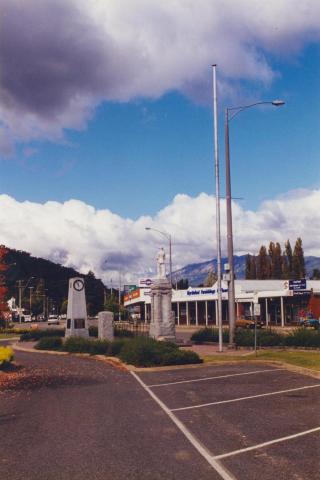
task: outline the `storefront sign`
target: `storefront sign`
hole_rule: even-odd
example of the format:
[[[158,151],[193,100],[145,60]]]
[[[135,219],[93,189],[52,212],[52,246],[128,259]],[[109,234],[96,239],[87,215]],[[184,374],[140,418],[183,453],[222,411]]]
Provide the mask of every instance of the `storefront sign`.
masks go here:
[[[217,289],[211,288],[192,289],[189,288],[187,291],[187,295],[189,296],[198,295],[214,295],[217,293]],[[228,292],[228,289],[221,288],[221,292],[224,293]]]
[[[140,289],[138,288],[135,290],[134,290],[126,295],[124,297],[124,302],[128,302],[129,301],[140,297]]]
[[[289,290],[298,291],[306,290],[307,286],[306,283],[306,279],[303,279],[299,280],[289,280]]]

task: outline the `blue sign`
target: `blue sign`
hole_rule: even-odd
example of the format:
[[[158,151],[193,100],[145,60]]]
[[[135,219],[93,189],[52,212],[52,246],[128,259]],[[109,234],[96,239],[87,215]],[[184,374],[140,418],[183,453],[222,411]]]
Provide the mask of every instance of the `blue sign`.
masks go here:
[[[307,288],[306,279],[301,279],[303,280],[289,280],[289,290],[298,291],[306,290]]]

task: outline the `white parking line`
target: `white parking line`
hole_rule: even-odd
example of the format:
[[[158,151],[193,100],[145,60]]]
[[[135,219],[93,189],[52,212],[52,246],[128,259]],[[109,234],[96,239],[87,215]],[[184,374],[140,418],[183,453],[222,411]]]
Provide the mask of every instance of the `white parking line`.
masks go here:
[[[270,445],[289,440],[293,439],[309,434],[319,431],[320,431],[320,427],[317,427],[312,429],[288,436],[276,439],[266,442],[249,447],[229,452],[225,454],[218,455],[213,457],[216,461],[217,460],[225,458],[246,452],[253,450],[258,449],[269,446]]]
[[[268,369],[246,372],[242,373],[230,374],[216,376],[206,377],[195,379],[185,380],[165,383],[148,385],[149,388],[153,388],[158,387],[174,385],[188,383],[198,382],[217,379],[218,379],[241,376],[258,374],[259,373],[272,372],[276,372],[286,370],[285,368],[276,368],[272,369]]]
[[[316,384],[314,385],[306,386],[297,388],[284,390],[273,392],[255,395],[253,396],[249,396],[226,400],[195,405],[193,406],[183,407],[172,409],[170,410],[173,412],[177,411],[181,411],[211,406],[223,404],[230,403],[262,397],[282,394],[297,391],[308,389],[316,388],[320,387],[320,384]]]
[[[232,475],[220,464],[219,460],[216,460],[210,453],[197,439],[184,425],[153,392],[141,379],[138,375],[131,371],[131,373],[134,377],[153,399],[162,409],[175,424],[184,435],[198,452],[200,453],[216,472],[220,475],[223,480],[236,480],[236,478]]]

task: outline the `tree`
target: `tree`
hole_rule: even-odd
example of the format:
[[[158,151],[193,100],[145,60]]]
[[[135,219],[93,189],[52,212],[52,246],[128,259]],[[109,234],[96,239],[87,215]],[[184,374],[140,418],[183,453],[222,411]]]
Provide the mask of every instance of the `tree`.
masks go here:
[[[5,262],[5,259],[8,251],[4,245],[0,245],[0,325],[6,326],[8,318],[8,314],[9,310],[7,300],[8,289],[6,285],[6,278],[5,273],[7,269],[7,266]]]
[[[248,279],[256,279],[257,277],[257,264],[256,266],[257,261],[256,257],[253,255],[248,254],[246,258],[246,265],[245,278]]]
[[[293,256],[292,249],[289,238],[285,243],[285,249],[286,263],[286,267],[284,267],[284,273],[288,279],[292,278],[293,272]]]
[[[312,274],[311,279],[314,280],[320,280],[320,269],[316,268],[314,268]]]
[[[259,279],[269,279],[270,277],[270,260],[268,256],[266,247],[263,244],[260,248],[258,257],[257,258],[257,274],[256,278]]]
[[[204,282],[204,287],[212,287],[215,283],[217,280],[217,276],[215,272],[214,272],[212,268],[208,273],[208,274]]]
[[[275,243],[271,241],[269,245],[269,249],[270,263],[271,272],[270,273],[270,278],[275,279],[281,279],[282,277],[282,256],[281,247],[279,243]]]
[[[187,289],[188,289],[189,285],[189,283],[188,279],[182,279],[184,278],[180,279],[177,283],[177,289],[182,289],[180,290]]]
[[[305,278],[305,267],[304,254],[302,246],[302,240],[299,236],[296,241],[293,253],[292,263],[292,267],[293,279],[298,279]]]

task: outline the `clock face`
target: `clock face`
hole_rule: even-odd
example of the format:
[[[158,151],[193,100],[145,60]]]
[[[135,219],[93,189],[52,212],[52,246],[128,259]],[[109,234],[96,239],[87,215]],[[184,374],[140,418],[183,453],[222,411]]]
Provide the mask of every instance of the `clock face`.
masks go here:
[[[81,291],[84,287],[84,282],[80,279],[78,279],[74,281],[73,286],[76,291]]]

